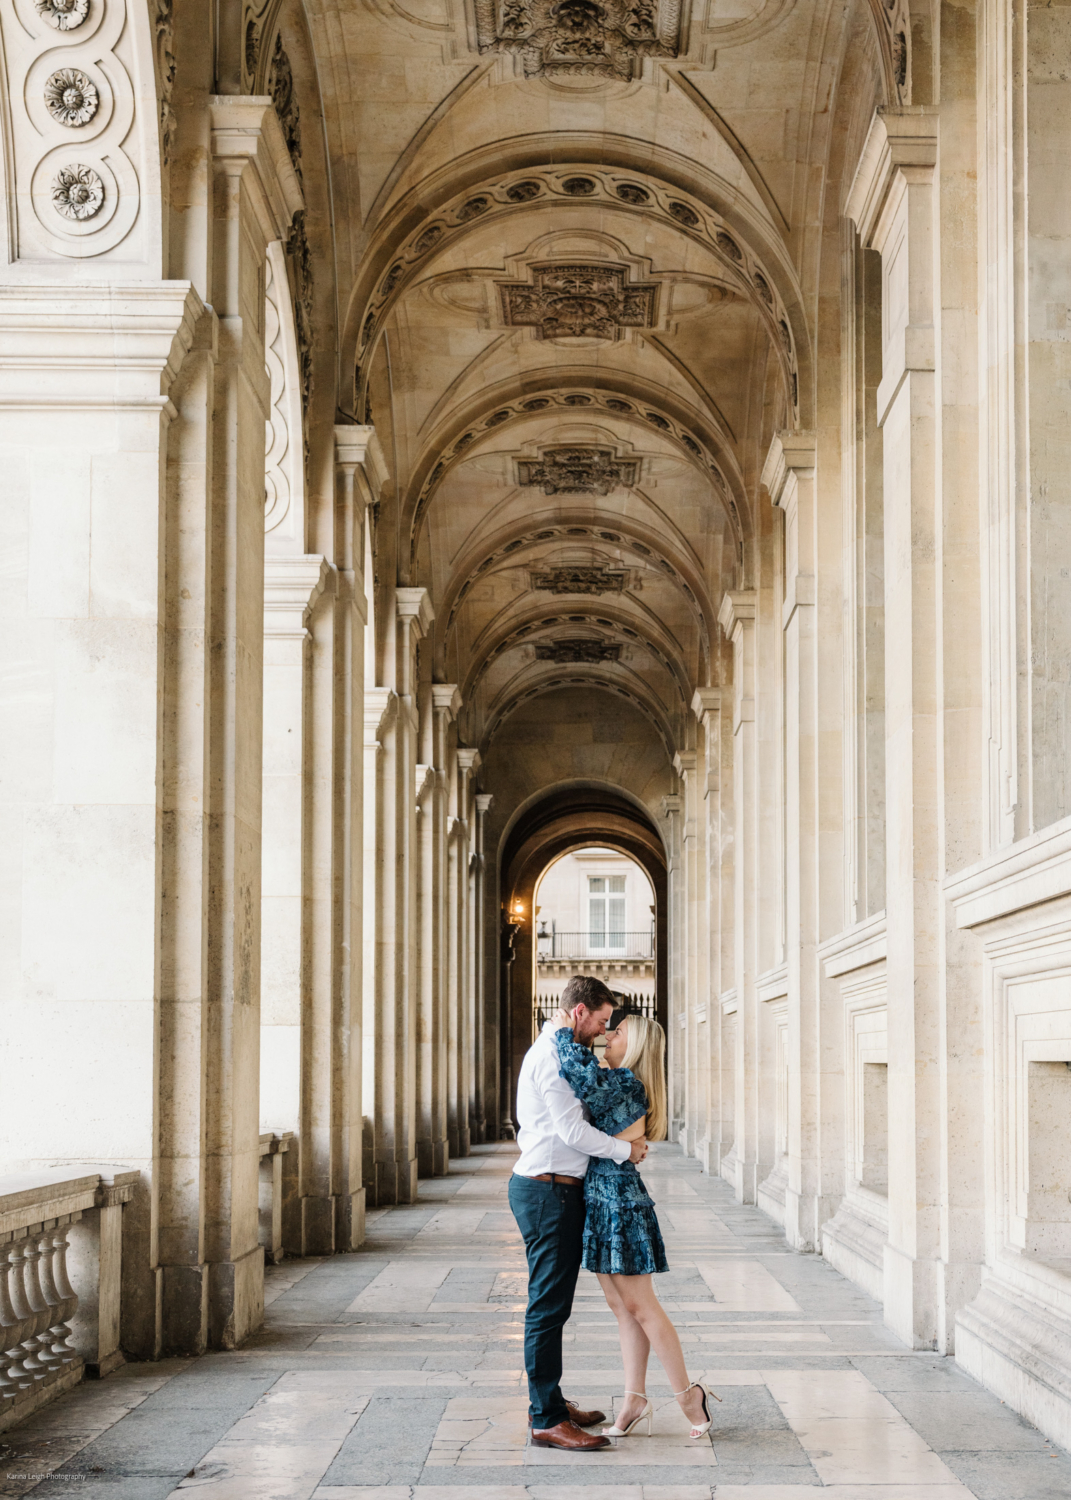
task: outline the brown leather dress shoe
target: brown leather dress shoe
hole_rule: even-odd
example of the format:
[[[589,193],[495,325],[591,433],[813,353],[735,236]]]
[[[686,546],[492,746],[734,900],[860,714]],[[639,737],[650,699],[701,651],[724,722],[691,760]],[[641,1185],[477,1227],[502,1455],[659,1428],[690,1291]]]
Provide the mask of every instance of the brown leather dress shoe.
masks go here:
[[[570,1420],[579,1427],[587,1427],[606,1422],[607,1418],[605,1413],[596,1409],[586,1411],[582,1411],[575,1402],[567,1400],[568,1415]],[[528,1422],[530,1428],[533,1424],[533,1418],[529,1415]]]
[[[569,1412],[569,1418],[578,1427],[587,1427],[605,1422],[607,1418],[605,1413],[596,1409],[590,1410],[581,1410],[575,1402],[567,1400],[566,1404]]]
[[[549,1429],[531,1429],[531,1441],[533,1446],[548,1447],[576,1451],[597,1451],[611,1446],[609,1438],[585,1432],[572,1421],[566,1420]]]

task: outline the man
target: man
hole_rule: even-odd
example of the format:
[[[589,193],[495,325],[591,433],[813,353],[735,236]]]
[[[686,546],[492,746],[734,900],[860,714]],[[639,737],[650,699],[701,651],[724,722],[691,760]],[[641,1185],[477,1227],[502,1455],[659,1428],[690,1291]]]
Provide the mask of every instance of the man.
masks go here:
[[[528,1302],[525,1325],[525,1364],[528,1377],[533,1445],[593,1452],[610,1446],[609,1439],[582,1430],[606,1420],[603,1412],[582,1410],[564,1398],[560,1386],[562,1370],[562,1328],[569,1318],[581,1260],[585,1216],[584,1178],[592,1155],[639,1163],[646,1155],[647,1141],[623,1142],[596,1130],[586,1119],[583,1105],[559,1073],[559,1057],[549,1024],[525,1056],[518,1079],[517,1104],[519,1157],[509,1184],[509,1202],[525,1243],[529,1273]],[[561,1007],[572,1015],[574,1038],[588,1045],[604,1033],[617,1001],[603,982],[586,975],[570,979],[562,996]]]

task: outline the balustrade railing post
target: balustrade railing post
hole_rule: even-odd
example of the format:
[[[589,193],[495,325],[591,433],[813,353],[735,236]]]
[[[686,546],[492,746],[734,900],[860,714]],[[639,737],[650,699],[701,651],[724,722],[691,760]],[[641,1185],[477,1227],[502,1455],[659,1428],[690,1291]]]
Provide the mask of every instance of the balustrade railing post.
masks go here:
[[[28,1320],[17,1311],[12,1295],[12,1279],[15,1273],[12,1256],[15,1246],[10,1242],[0,1246],[0,1412],[31,1384],[30,1378],[22,1373],[20,1345],[27,1331]]]

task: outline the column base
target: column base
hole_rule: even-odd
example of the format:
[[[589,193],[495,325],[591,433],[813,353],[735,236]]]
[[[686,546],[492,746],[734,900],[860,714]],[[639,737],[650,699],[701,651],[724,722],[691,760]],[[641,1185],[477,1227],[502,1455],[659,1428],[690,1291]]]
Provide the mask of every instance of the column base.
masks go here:
[[[345,1251],[357,1250],[364,1243],[366,1236],[366,1190],[363,1186],[341,1199],[342,1215],[342,1229],[340,1248]]]
[[[896,1247],[886,1243],[883,1255],[883,1287],[884,1321],[905,1344],[914,1349],[934,1349],[936,1345],[937,1313],[937,1262],[913,1257]]]
[[[238,1260],[208,1264],[209,1304],[209,1340],[213,1348],[234,1349],[264,1324],[264,1266],[263,1247],[258,1245]]]
[[[303,1195],[301,1199],[301,1255],[306,1256],[333,1255],[336,1251],[336,1222],[339,1200],[335,1195],[325,1196]]]
[[[448,1169],[448,1144],[445,1139],[417,1141],[418,1176],[423,1178],[445,1176]]]
[[[784,1201],[784,1216],[783,1223],[788,1243],[800,1253],[820,1253],[822,1241],[822,1226],[837,1209],[838,1200],[831,1197],[800,1193],[786,1186]]]
[[[160,1267],[160,1330],[159,1351],[162,1358],[179,1355],[200,1355],[208,1347],[208,1304],[206,1266],[198,1265],[164,1265]]]
[[[387,1206],[415,1202],[418,1194],[418,1182],[417,1161],[415,1157],[407,1161],[400,1162],[388,1161],[377,1161],[374,1165],[373,1196],[376,1206]]]

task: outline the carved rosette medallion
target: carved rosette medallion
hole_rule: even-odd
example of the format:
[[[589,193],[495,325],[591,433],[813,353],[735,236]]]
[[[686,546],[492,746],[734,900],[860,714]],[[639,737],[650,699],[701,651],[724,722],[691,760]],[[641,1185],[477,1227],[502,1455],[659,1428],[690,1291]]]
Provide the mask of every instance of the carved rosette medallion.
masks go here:
[[[680,46],[680,0],[475,0],[479,52],[500,51],[520,56],[526,77],[584,75],[627,80],[637,75],[646,56],[676,57]]]
[[[96,114],[99,107],[99,96],[95,85],[85,73],[76,68],[58,70],[47,79],[44,92],[45,102],[50,114],[58,123],[70,127],[82,127],[89,123]]]
[[[536,661],[548,661],[560,664],[617,662],[620,658],[621,648],[619,644],[591,638],[575,638],[536,643],[535,651]]]
[[[35,0],[37,12],[47,23],[57,30],[66,31],[75,29],[85,21],[89,8],[89,0]]]
[[[88,166],[75,163],[61,169],[52,182],[52,202],[58,213],[68,219],[82,221],[92,218],[100,211],[104,201],[104,184],[98,173]]]
[[[530,576],[531,587],[536,590],[548,591],[558,595],[575,594],[595,596],[607,593],[620,593],[624,591],[628,576],[625,571],[593,566],[560,567],[544,571],[533,572]]]
[[[598,337],[611,340],[619,338],[623,327],[650,327],[654,323],[658,284],[627,281],[627,267],[601,264],[572,264],[542,263],[531,266],[532,282],[497,282],[501,298],[503,318],[508,327],[534,326],[540,339],[568,337]]]
[[[518,485],[541,487],[546,495],[562,493],[590,493],[605,495],[618,486],[627,487],[635,483],[638,464],[636,460],[618,460],[610,449],[570,446],[545,449],[538,460],[522,459],[517,460]]]

